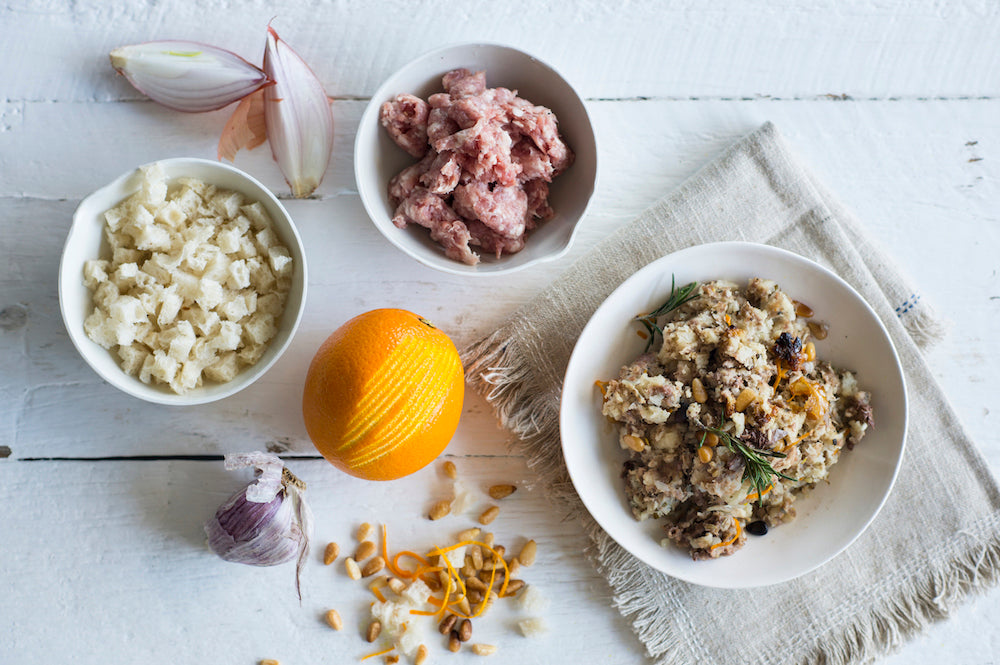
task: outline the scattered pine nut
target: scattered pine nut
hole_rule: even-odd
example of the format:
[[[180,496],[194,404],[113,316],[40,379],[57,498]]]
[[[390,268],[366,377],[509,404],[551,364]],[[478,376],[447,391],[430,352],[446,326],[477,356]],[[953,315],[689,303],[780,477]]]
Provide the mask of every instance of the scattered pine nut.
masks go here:
[[[259,660],[259,665],[281,665],[279,661],[274,659],[264,659],[260,661]]]
[[[375,553],[376,549],[375,543],[369,540],[366,540],[361,542],[355,551],[353,559],[359,562],[369,558]]]
[[[470,640],[472,635],[472,624],[470,619],[463,619],[458,628],[458,637],[461,642],[466,642]]]
[[[368,577],[379,572],[385,568],[385,561],[381,556],[377,556],[368,561],[368,562],[361,571],[362,577]]]
[[[418,648],[414,660],[414,665],[424,665],[428,659],[428,650],[426,646],[422,644],[418,646]]]
[[[472,540],[480,534],[481,530],[477,527],[473,527],[460,532],[457,534],[456,539],[458,542],[462,542]]]
[[[488,493],[494,500],[500,500],[512,494],[516,491],[517,487],[511,484],[500,484],[489,487]]]
[[[692,396],[695,401],[699,403],[705,403],[707,400],[707,392],[700,378],[694,377],[691,384]]]
[[[458,477],[456,465],[452,461],[448,460],[443,463],[442,468],[445,475],[449,478],[454,480]]]
[[[458,652],[461,648],[461,643],[458,637],[458,633],[456,631],[452,630],[449,637],[448,649],[452,652]]]
[[[463,614],[469,615],[472,613],[471,606],[470,602],[467,597],[462,597],[458,603],[459,608]]]
[[[389,578],[387,583],[390,589],[399,596],[406,588],[406,584],[401,580],[397,578]]]
[[[478,545],[472,545],[469,549],[469,556],[470,554],[473,568],[477,571],[482,569],[484,561],[482,551]]]
[[[507,565],[508,572],[510,576],[514,576],[519,570],[521,565],[518,555],[510,559]]]
[[[496,518],[499,513],[499,506],[492,506],[486,510],[479,516],[478,520],[480,524],[487,525],[491,523]]]
[[[493,553],[490,554],[491,559],[497,564],[496,558],[503,558],[506,553],[506,548],[502,545],[498,545],[492,548]]]
[[[520,579],[511,579],[508,583],[505,592],[504,596],[512,596],[522,589],[525,585],[524,581]]]
[[[400,658],[398,654],[390,654],[385,656],[385,661],[387,665],[394,665],[399,662]]]
[[[446,500],[442,500],[433,505],[428,515],[428,519],[432,520],[437,520],[443,518],[451,512],[451,501]]]
[[[353,580],[359,580],[362,576],[361,571],[356,561],[352,558],[349,557],[345,559],[345,566],[348,576]]]
[[[472,645],[472,650],[474,654],[481,656],[488,656],[493,654],[497,652],[497,647],[493,645],[477,643]]]
[[[450,614],[440,622],[438,629],[441,634],[448,635],[454,627],[458,619],[458,615]]]
[[[382,626],[380,621],[374,618],[369,625],[366,632],[366,639],[369,643],[373,643],[377,639],[381,632]]]
[[[325,617],[326,621],[331,628],[338,631],[342,630],[343,626],[343,623],[338,611],[335,609],[331,609],[326,612]]]
[[[374,533],[374,528],[369,522],[365,522],[360,525],[356,534],[356,539],[360,542],[368,540]]]
[[[330,565],[336,560],[339,554],[339,545],[335,542],[330,542],[325,547],[323,560],[325,565]]]
[[[744,411],[751,403],[757,399],[758,395],[757,390],[746,386],[739,394],[736,399],[734,407],[735,411],[740,412]]]
[[[465,583],[466,587],[471,590],[482,592],[487,589],[486,583],[479,578],[474,576],[466,578]]]
[[[811,307],[805,304],[795,300],[793,300],[796,315],[800,317],[809,318],[814,316],[814,312]]]
[[[487,547],[492,548],[494,543],[495,536],[492,532],[488,532],[484,534],[481,540]]]
[[[537,543],[532,539],[523,545],[517,557],[517,561],[524,566],[531,566],[535,561],[537,553]]]

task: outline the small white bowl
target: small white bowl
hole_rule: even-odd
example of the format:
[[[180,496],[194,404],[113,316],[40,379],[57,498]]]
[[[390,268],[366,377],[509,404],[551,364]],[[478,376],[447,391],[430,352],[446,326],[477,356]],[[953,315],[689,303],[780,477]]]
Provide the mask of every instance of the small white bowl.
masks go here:
[[[691,247],[656,260],[626,279],[597,309],[579,337],[567,367],[563,389],[560,422],[563,455],[573,483],[585,506],[607,533],[632,554],[654,568],[691,583],[719,588],[745,588],[782,583],[815,569],[846,549],[872,522],[889,494],[901,463],[906,438],[907,402],[903,374],[892,341],[877,315],[854,289],[832,272],[801,256],[770,246],[739,242],[722,242]],[[817,356],[839,368],[855,371],[860,386],[871,392],[875,424],[853,451],[846,451],[830,472],[830,478],[796,500],[797,519],[770,530],[764,537],[753,537],[734,555],[696,562],[681,548],[658,545],[664,536],[661,520],[635,521],[628,505],[620,472],[626,456],[618,445],[616,430],[601,413],[601,399],[594,382],[617,377],[621,367],[635,360],[646,343],[636,335],[635,314],[654,309],[669,295],[673,276],[678,285],[725,278],[742,284],[754,276],[776,281],[789,296],[809,305],[819,319],[831,324],[828,338],[816,342]]]
[[[237,191],[263,204],[272,220],[274,230],[293,258],[294,268],[292,284],[276,334],[263,355],[254,366],[243,369],[232,381],[224,383],[209,382],[182,395],[175,394],[168,386],[147,384],[123,371],[112,353],[91,340],[84,331],[84,320],[93,310],[92,293],[83,285],[83,267],[85,261],[109,256],[109,250],[104,234],[105,223],[103,213],[139,190],[138,169],[130,171],[83,199],[75,212],[63,252],[59,272],[59,297],[61,313],[71,340],[84,359],[104,380],[125,393],[150,402],[173,405],[192,405],[210,402],[230,396],[256,381],[275,363],[290,343],[302,316],[306,296],[307,274],[305,255],[299,235],[288,213],[275,196],[262,184],[248,174],[224,163],[196,158],[174,158],[158,161],[169,181],[182,177],[193,177],[222,188]]]
[[[471,275],[494,275],[507,273],[562,256],[570,247],[579,221],[585,213],[597,183],[597,152],[594,132],[584,104],[571,85],[550,66],[526,53],[510,47],[492,44],[463,44],[443,48],[421,56],[390,76],[374,94],[361,120],[356,136],[354,162],[358,191],[366,210],[378,229],[397,247],[425,265],[449,273]],[[555,216],[529,233],[524,250],[497,258],[483,251],[479,265],[470,266],[446,257],[442,248],[429,238],[428,230],[411,225],[404,229],[396,228],[391,221],[395,211],[389,200],[387,189],[390,179],[416,160],[395,144],[379,123],[379,108],[384,102],[401,93],[410,93],[426,100],[429,95],[443,91],[441,77],[449,71],[463,67],[473,71],[485,70],[487,87],[505,87],[516,90],[522,98],[551,109],[556,115],[560,132],[576,157],[574,164],[551,183],[550,200]]]

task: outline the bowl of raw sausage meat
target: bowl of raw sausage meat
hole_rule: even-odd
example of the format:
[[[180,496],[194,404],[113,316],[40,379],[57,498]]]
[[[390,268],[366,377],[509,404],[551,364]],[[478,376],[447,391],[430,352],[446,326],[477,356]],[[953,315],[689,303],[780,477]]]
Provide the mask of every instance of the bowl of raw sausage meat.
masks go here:
[[[415,59],[387,79],[375,93],[360,122],[355,144],[355,174],[361,200],[377,228],[398,248],[426,266],[455,274],[498,275],[564,256],[589,205],[597,180],[597,149],[592,125],[580,96],[556,70],[535,57],[511,47],[489,44],[465,44],[439,49]]]

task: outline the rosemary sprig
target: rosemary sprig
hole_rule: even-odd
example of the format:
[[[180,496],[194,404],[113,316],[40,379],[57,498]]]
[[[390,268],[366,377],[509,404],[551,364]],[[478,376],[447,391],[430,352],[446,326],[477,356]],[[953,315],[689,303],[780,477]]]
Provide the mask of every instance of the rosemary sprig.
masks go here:
[[[771,478],[775,476],[795,482],[797,479],[775,470],[767,458],[785,458],[786,454],[778,452],[754,448],[720,428],[725,425],[725,417],[723,413],[720,427],[709,427],[702,425],[704,432],[698,447],[704,444],[706,433],[711,432],[717,435],[720,441],[732,452],[741,456],[744,461],[744,469],[743,480],[749,479],[757,493],[757,502],[759,506],[763,506],[763,498],[767,485],[771,483]]]
[[[658,318],[698,297],[694,292],[698,285],[696,281],[689,283],[678,290],[675,284],[675,278],[672,274],[671,291],[669,297],[661,306],[648,313],[639,315],[633,318],[644,326],[649,336],[644,352],[648,351],[655,341],[655,332],[659,333],[662,341],[663,333],[662,329],[657,322]]]

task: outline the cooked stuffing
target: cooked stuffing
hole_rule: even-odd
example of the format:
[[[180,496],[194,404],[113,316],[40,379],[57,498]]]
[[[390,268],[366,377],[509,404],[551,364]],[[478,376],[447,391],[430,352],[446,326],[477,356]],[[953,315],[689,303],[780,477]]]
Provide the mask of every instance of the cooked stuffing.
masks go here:
[[[853,448],[873,424],[870,393],[860,389],[854,375],[817,359],[808,319],[796,313],[796,303],[772,281],[753,278],[743,290],[733,282],[715,281],[698,285],[694,297],[661,318],[662,343],[622,368],[619,377],[603,385],[603,414],[619,424],[619,444],[631,454],[621,470],[626,494],[636,520],[661,519],[666,536],[660,544],[682,546],[697,560],[730,555],[746,544],[746,526],[757,521],[772,527],[795,518],[795,498],[826,477],[844,447]]]

